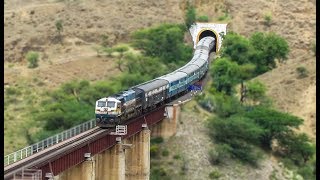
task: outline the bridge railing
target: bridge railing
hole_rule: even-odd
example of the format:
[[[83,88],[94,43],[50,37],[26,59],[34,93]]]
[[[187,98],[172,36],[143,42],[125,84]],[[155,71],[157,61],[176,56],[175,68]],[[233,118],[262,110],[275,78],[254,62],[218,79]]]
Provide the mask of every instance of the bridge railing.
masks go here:
[[[96,121],[97,120],[93,119],[91,120],[71,128],[60,133],[45,139],[39,142],[24,148],[5,156],[4,159],[4,166],[6,166],[21,160],[38,152],[41,151],[46,148],[58,143],[75,136],[79,134],[95,127],[96,125]]]

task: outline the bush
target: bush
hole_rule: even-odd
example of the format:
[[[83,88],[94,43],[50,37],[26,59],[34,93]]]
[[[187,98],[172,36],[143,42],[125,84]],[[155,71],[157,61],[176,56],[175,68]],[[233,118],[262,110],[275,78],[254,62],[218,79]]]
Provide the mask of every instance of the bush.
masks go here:
[[[26,56],[26,60],[27,59],[29,63],[28,67],[31,68],[36,68],[38,65],[38,61],[39,55],[38,53],[33,51],[29,51]]]
[[[196,12],[195,8],[191,5],[189,4],[189,0],[187,3],[187,9],[185,17],[185,26],[186,24],[187,28],[190,28],[193,23],[195,22],[196,18]]]
[[[163,142],[165,140],[161,137],[153,137],[153,139],[152,137],[150,141],[151,143],[152,144],[159,144]]]
[[[266,13],[264,17],[265,23],[268,27],[269,25],[270,27],[272,19],[272,15],[269,11],[269,13]]]
[[[212,165],[216,165],[221,163],[225,161],[226,159],[230,158],[230,153],[232,150],[232,149],[228,144],[220,143],[222,144],[217,144],[215,149],[210,149],[209,152],[209,159]]]
[[[151,171],[150,176],[150,180],[169,180],[171,179],[168,175],[167,171],[162,167],[158,167],[156,168],[152,168]]]
[[[177,155],[174,155],[173,158],[176,159],[181,159],[181,157],[178,153]]]
[[[218,17],[218,21],[223,21],[229,19],[230,17],[228,13],[226,13],[223,15]]]
[[[298,74],[299,79],[300,78],[304,78],[308,76],[308,71],[305,67],[301,66],[299,67],[297,67],[296,70]]]
[[[150,151],[150,156],[153,157],[157,157],[159,153],[159,146],[156,144],[152,145],[151,144]]]
[[[209,20],[208,16],[204,15],[202,16],[200,16],[196,19],[200,22],[208,22]]]
[[[168,156],[169,155],[169,151],[166,149],[162,151],[162,156]]]
[[[218,170],[214,170],[209,174],[209,178],[212,179],[219,179],[222,175]]]

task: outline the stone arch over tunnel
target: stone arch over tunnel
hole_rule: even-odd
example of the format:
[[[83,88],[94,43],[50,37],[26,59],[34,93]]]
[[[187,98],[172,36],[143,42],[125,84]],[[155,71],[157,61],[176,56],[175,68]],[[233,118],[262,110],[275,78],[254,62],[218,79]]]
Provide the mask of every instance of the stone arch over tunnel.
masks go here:
[[[219,41],[217,33],[214,30],[210,29],[204,29],[200,31],[197,36],[197,43],[203,38],[209,36],[214,37],[215,39],[215,44],[212,50],[213,51],[217,52],[218,50],[218,42],[219,44],[218,39]]]

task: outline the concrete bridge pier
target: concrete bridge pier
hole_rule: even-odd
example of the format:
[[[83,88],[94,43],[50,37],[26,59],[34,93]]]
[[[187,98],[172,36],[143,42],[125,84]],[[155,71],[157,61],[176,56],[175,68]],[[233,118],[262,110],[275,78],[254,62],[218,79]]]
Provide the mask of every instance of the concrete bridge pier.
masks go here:
[[[161,121],[152,127],[151,128],[151,136],[154,137],[159,137],[168,138],[175,135],[176,133],[177,123],[179,119],[180,113],[180,107],[178,104],[174,104],[174,105],[166,107],[166,118]]]
[[[92,158],[87,158],[85,161],[78,165],[69,169],[69,170],[63,172],[57,176],[56,176],[52,179],[57,180],[94,180],[95,178],[95,162],[94,157],[90,157]],[[51,179],[50,177],[49,179]]]
[[[109,180],[125,180],[125,155],[124,146],[121,141],[121,139],[119,139],[116,145],[109,149],[92,157],[88,158],[83,162],[65,171],[54,177],[55,180],[94,180],[98,179]]]
[[[101,153],[96,155],[97,156],[97,160],[96,162],[97,166],[96,171],[96,179],[113,180],[124,180],[125,178],[125,152],[123,148],[123,143],[122,145],[121,140],[119,140],[117,144],[113,147]]]
[[[150,131],[145,123],[144,125],[143,123],[143,130],[131,137],[126,139],[124,143],[132,144],[132,147],[125,152],[126,160],[125,165],[126,163],[125,174],[126,180],[149,180],[150,170]]]

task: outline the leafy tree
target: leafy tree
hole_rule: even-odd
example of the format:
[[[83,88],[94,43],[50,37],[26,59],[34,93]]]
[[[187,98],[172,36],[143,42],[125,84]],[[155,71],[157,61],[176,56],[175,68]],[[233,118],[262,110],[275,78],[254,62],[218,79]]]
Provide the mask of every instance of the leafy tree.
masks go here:
[[[128,46],[124,45],[119,45],[115,47],[112,49],[120,54],[120,56],[118,60],[117,59],[118,68],[122,73],[123,71],[121,67],[122,63],[123,65],[123,60],[124,52],[128,51],[129,50]]]
[[[240,103],[235,97],[226,95],[227,94],[221,93],[216,93],[213,97],[213,108],[215,113],[220,117],[228,117],[243,111],[242,107]]]
[[[284,147],[285,155],[290,157],[297,165],[305,165],[310,158],[314,155],[315,151],[314,147],[311,144],[310,140],[306,134],[304,133],[300,134],[296,134],[292,132],[290,132],[278,137],[279,146],[280,145],[283,149]]]
[[[262,51],[262,53],[267,65],[271,68],[272,68],[276,67],[275,60],[278,59],[280,63],[287,59],[287,56],[289,52],[289,47],[287,41],[278,35],[274,33],[268,33],[256,32],[250,37],[250,41],[254,48],[258,51]]]
[[[224,92],[228,95],[231,95],[233,92],[233,86],[239,82],[238,73],[238,71],[239,67],[237,63],[231,61],[226,58],[222,58],[220,59],[216,59],[211,67],[211,75],[213,79],[213,84],[217,91]]]
[[[244,64],[239,66],[238,69],[238,74],[239,82],[241,83],[240,96],[240,101],[242,104],[246,95],[246,89],[244,83],[245,80],[251,79],[254,75],[254,73],[256,66],[250,63],[248,64]]]
[[[255,144],[259,144],[259,139],[263,133],[263,129],[256,124],[250,119],[245,117],[237,116],[232,116],[225,119],[218,118],[214,118],[209,120],[209,128],[211,130],[209,135],[215,139],[219,143],[224,143],[228,145],[230,153],[235,157],[243,161],[254,165],[258,159],[258,154],[253,151],[253,146],[248,143]]]
[[[183,26],[179,25],[169,24],[164,24],[159,26],[148,29],[145,29],[134,32],[132,36],[133,38],[133,46],[137,48],[142,50],[145,56],[156,57],[160,58],[161,61],[166,64],[171,63],[178,63],[182,62],[182,63],[186,62],[191,59],[192,55],[192,47],[188,46],[183,43],[184,37],[184,31]]]
[[[240,35],[233,32],[231,32],[226,35],[225,36],[223,41],[222,54],[223,57],[227,57],[241,65],[242,64],[250,63],[250,59],[249,57],[254,50],[254,49],[250,43],[250,41],[246,38]]]
[[[288,133],[292,132],[292,128],[298,128],[300,124],[301,125],[303,121],[302,119],[292,115],[285,113],[280,112],[266,107],[260,106],[256,106],[256,107],[252,109],[245,113],[245,117],[247,117],[253,119],[260,127],[264,129],[264,131],[261,137],[260,136],[260,141],[262,145],[268,148],[271,148],[271,141]]]
[[[261,81],[256,80],[255,81],[251,81],[247,83],[246,88],[246,97],[254,101],[255,102],[261,100],[265,98],[266,89],[265,85],[260,82]]]
[[[222,56],[228,58],[233,61],[237,62],[240,65],[250,63],[254,64],[256,66],[255,75],[261,74],[271,69],[276,67],[276,58],[281,62],[286,60],[289,49],[287,42],[281,37],[273,33],[265,33],[259,32],[255,33],[248,39],[234,32],[229,32],[224,38],[222,50]]]
[[[190,28],[193,23],[195,22],[196,18],[196,11],[194,7],[187,2],[187,9],[185,17],[185,24],[187,28]]]
[[[39,54],[38,53],[33,51],[29,51],[26,56],[26,60],[27,59],[29,63],[28,67],[30,68],[34,68],[38,67]]]

